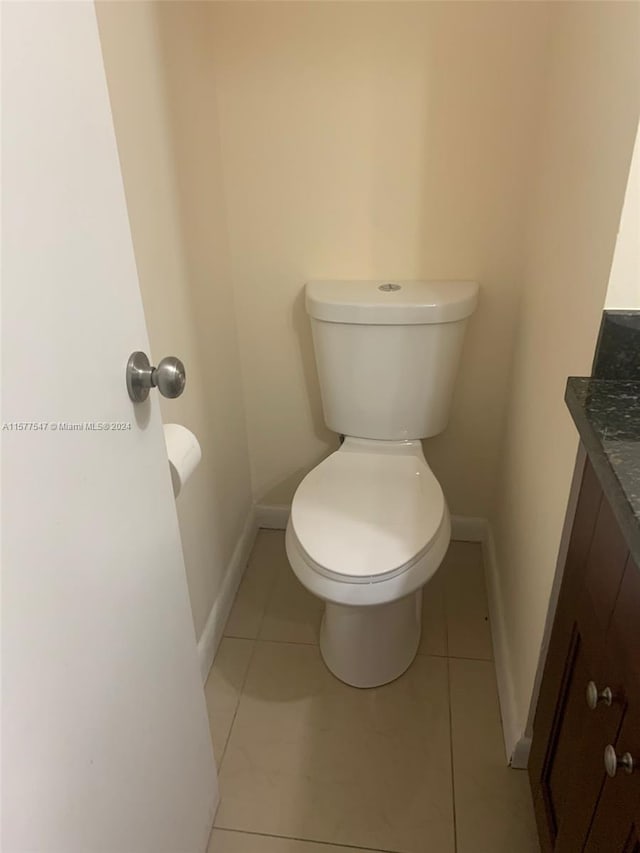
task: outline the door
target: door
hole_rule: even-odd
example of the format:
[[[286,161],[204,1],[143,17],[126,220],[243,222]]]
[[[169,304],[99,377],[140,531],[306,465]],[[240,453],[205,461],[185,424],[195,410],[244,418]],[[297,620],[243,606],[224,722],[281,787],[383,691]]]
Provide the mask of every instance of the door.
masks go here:
[[[144,404],[132,405],[125,388],[125,365],[131,352],[148,346],[93,4],[89,3],[3,3],[2,49],[3,63],[2,119],[3,222],[2,531],[2,850],[6,853],[160,853],[194,853],[205,849],[217,799],[217,785],[174,504],[156,393]]]

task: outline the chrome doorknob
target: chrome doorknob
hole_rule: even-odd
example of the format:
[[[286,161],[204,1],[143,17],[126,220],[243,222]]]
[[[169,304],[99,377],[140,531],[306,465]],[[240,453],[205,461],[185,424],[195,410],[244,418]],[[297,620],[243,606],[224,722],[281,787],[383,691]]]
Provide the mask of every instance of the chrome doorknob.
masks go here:
[[[184,365],[181,360],[173,356],[162,359],[156,368],[151,365],[145,352],[137,351],[130,356],[126,369],[126,384],[130,399],[135,402],[142,402],[147,399],[151,387],[157,387],[161,394],[168,398],[176,398],[183,392],[186,382],[186,373]]]
[[[175,398],[181,395],[184,389],[186,382],[186,373],[184,365],[181,360],[173,356],[162,358],[158,366],[153,370],[152,377],[152,382],[158,389],[162,395],[168,398]]]
[[[607,686],[600,692],[593,681],[589,681],[586,690],[586,701],[590,710],[595,710],[599,704],[603,704],[609,707],[612,703],[613,697],[611,689]]]
[[[604,763],[605,769],[609,777],[614,778],[619,768],[623,768],[627,774],[631,774],[635,768],[634,761],[630,753],[626,752],[619,757],[612,745],[607,745],[604,752]]]

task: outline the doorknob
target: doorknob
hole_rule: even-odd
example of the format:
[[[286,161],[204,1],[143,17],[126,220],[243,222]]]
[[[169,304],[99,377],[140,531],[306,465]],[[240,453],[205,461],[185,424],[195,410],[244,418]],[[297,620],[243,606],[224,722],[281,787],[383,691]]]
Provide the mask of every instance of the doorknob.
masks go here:
[[[133,402],[142,402],[147,399],[150,388],[157,387],[161,394],[168,398],[175,398],[181,395],[186,383],[186,373],[184,365],[181,360],[173,356],[164,358],[155,368],[151,365],[145,352],[137,351],[130,356],[126,369],[126,383],[129,396]]]

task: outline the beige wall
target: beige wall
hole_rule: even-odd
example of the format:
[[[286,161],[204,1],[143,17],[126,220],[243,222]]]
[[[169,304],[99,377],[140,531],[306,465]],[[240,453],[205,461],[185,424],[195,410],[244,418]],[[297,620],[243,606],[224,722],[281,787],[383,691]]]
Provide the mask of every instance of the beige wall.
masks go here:
[[[211,3],[222,154],[255,497],[268,503],[288,502],[302,475],[337,444],[323,424],[309,330],[301,296],[307,278],[475,278],[483,285],[479,309],[470,324],[451,423],[445,434],[426,443],[426,452],[455,513],[487,516],[496,464],[517,304],[523,212],[530,187],[530,169],[546,55],[548,9],[545,4],[465,3],[274,3]]]
[[[154,360],[169,354],[180,355],[188,369],[188,385],[181,399],[161,402],[164,420],[182,423],[194,431],[202,444],[202,463],[178,499],[177,504],[196,634],[201,634],[252,502],[233,295],[229,274],[226,227],[216,147],[218,142],[215,108],[200,110],[199,105],[211,103],[211,55],[206,4],[153,4],[130,2],[98,4],[98,17],[145,312]]]
[[[640,309],[640,132],[637,132],[636,139],[615,249],[606,298],[606,309]]]
[[[639,112],[640,4],[615,3],[559,3],[554,28],[549,78],[535,168],[536,179],[521,272],[523,288],[505,431],[498,471],[497,501],[492,517],[499,571],[499,594],[506,631],[505,649],[519,729],[524,732],[578,442],[577,432],[562,401],[567,375],[589,375],[603,306]]]
[[[605,296],[637,121],[640,5],[620,3],[263,3],[101,4],[100,21],[140,277],[154,354],[179,353],[189,365],[189,390],[181,400],[163,404],[165,416],[193,428],[203,442],[203,464],[178,502],[196,629],[200,634],[253,497],[268,503],[288,502],[302,475],[337,444],[323,424],[309,330],[300,294],[308,277],[475,277],[482,285],[480,306],[470,324],[450,428],[425,446],[455,514],[491,517],[497,556],[496,590],[504,623],[505,665],[520,729],[524,730],[578,439],[562,400],[566,375],[588,373]]]

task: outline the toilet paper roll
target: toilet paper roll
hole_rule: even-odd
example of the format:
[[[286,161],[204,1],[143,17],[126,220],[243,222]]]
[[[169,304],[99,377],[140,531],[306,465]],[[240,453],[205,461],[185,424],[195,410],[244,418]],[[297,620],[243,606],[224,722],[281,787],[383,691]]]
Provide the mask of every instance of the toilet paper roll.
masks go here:
[[[172,481],[174,496],[178,496],[185,484],[201,460],[201,449],[197,437],[183,425],[170,423],[164,425],[164,434]]]

